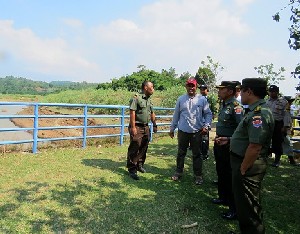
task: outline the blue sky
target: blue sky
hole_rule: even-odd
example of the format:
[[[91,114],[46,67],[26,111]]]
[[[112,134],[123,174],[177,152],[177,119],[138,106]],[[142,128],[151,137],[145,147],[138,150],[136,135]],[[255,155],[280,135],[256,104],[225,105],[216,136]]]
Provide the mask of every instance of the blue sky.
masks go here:
[[[285,0],[142,0],[12,0],[0,0],[0,78],[10,75],[37,80],[49,81],[56,80],[82,81],[102,83],[137,71],[138,65],[144,65],[149,69],[160,71],[164,69],[175,68],[177,75],[187,71],[194,75],[201,63],[209,55],[216,61],[220,62],[226,69],[218,75],[221,80],[240,80],[246,77],[254,77],[258,75],[253,67],[273,63],[276,71],[282,66],[287,69],[285,81],[280,84],[281,92],[287,95],[294,95],[298,80],[290,77],[290,73],[299,61],[299,52],[290,50],[287,43],[290,10],[282,11],[282,20],[278,23],[272,20],[272,16],[289,2]]]

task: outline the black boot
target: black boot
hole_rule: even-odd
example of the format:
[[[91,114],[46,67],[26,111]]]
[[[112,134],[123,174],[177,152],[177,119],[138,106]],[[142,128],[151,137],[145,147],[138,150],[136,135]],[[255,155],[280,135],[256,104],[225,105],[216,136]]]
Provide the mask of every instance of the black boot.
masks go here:
[[[273,164],[272,165],[272,166],[277,168],[278,166],[279,168],[281,155],[275,155],[275,159]]]

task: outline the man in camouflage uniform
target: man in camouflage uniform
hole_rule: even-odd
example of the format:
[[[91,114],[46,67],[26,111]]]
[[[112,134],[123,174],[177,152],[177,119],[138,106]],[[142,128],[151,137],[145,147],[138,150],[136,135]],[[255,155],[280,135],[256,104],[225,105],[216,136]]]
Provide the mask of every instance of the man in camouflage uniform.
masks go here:
[[[137,171],[144,173],[147,171],[143,168],[146,157],[148,146],[150,139],[150,132],[148,124],[150,120],[153,124],[153,131],[157,133],[157,127],[155,117],[153,110],[153,105],[150,98],[154,91],[153,84],[149,81],[144,81],[142,84],[142,93],[135,95],[130,101],[129,110],[130,108],[130,121],[129,126],[130,140],[130,144],[128,148],[127,159],[127,166],[129,174],[132,179],[139,180],[137,173]]]
[[[279,87],[275,85],[271,85],[268,90],[269,92],[269,97],[270,97],[267,102],[267,104],[271,110],[274,118],[275,122],[274,132],[272,138],[272,151],[275,155],[275,159],[273,164],[271,165],[279,168],[281,155],[283,154],[283,149],[282,144],[284,140],[284,137],[287,133],[288,127],[289,129],[289,124],[287,114],[288,116],[287,109],[288,103],[286,99],[279,97]]]
[[[236,128],[241,120],[243,116],[243,109],[240,103],[235,99],[236,88],[237,82],[228,81],[224,81],[218,86],[215,87],[218,88],[218,97],[222,101],[218,117],[218,121],[216,125],[216,138],[221,137],[231,137]],[[226,144],[220,145],[215,141],[214,148],[214,152],[216,164],[216,168],[218,179],[218,198],[211,199],[214,204],[229,205],[229,209],[228,212],[223,213],[222,216],[224,219],[231,220],[236,219],[236,212],[232,189],[232,177],[230,161],[230,153],[229,142]]]
[[[265,79],[259,78],[247,78],[242,80],[241,93],[241,98],[242,104],[248,104],[249,108],[243,119],[239,124],[231,138],[224,137],[216,138],[220,145],[230,141],[232,176],[233,190],[237,213],[241,234],[261,234],[265,233],[265,229],[262,218],[262,210],[260,193],[262,181],[266,172],[267,164],[267,158],[274,128],[274,120],[273,115],[264,98],[267,93],[267,83]]]

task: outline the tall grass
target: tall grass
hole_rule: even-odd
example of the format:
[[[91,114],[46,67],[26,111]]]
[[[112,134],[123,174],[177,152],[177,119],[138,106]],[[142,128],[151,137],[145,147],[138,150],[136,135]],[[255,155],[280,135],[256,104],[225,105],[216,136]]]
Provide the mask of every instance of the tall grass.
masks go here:
[[[125,90],[116,90],[118,91],[110,90],[104,90],[88,89],[86,90],[71,90],[65,91],[55,94],[51,94],[44,96],[40,97],[40,102],[61,103],[84,103],[93,104],[116,105],[128,105],[130,100],[136,93]],[[155,91],[152,97],[151,96],[154,106],[170,107],[174,107],[176,103],[177,98],[181,95],[186,92],[184,87],[174,87],[170,89],[163,91]]]

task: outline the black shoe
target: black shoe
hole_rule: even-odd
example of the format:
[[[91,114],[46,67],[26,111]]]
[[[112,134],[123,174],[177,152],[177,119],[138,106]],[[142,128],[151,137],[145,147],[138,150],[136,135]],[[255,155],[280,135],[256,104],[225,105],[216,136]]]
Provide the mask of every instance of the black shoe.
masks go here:
[[[279,162],[275,162],[270,165],[273,167],[274,167],[278,168],[280,164]]]
[[[129,172],[129,176],[133,179],[135,180],[139,180],[139,175],[138,177],[137,173],[133,172]]]
[[[195,183],[196,185],[200,185],[203,184],[203,177],[201,176],[195,176]]]
[[[236,212],[231,211],[227,211],[229,212],[222,213],[222,218],[226,219],[227,220],[236,220],[237,219],[237,215]]]
[[[141,166],[140,165],[137,169],[138,171],[142,173],[146,173],[146,170]]]
[[[214,204],[221,205],[227,205],[229,204],[222,199],[216,198],[215,198],[210,201]]]
[[[204,161],[205,161],[209,159],[209,156],[208,155],[204,155],[202,156],[203,160]]]

